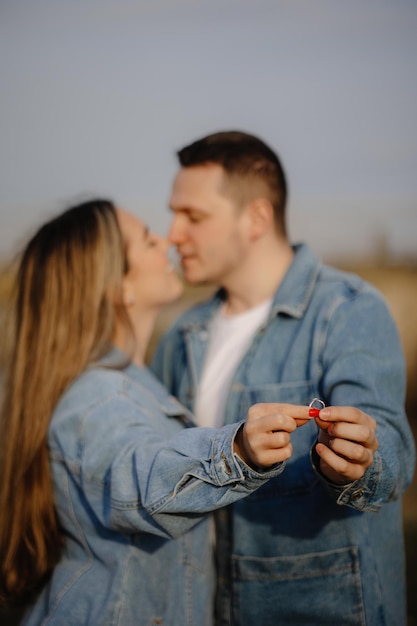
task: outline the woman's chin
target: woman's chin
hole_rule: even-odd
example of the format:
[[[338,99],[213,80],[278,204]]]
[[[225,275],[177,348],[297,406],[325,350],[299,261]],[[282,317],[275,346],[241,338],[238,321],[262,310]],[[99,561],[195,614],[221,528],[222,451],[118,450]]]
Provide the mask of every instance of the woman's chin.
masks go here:
[[[175,277],[175,282],[174,279],[166,290],[164,294],[164,303],[168,305],[176,301],[183,295],[184,289],[184,285],[182,281],[177,277]]]
[[[183,295],[184,291],[184,284],[178,278],[178,282],[174,290],[173,291],[172,302],[174,302],[177,300]]]

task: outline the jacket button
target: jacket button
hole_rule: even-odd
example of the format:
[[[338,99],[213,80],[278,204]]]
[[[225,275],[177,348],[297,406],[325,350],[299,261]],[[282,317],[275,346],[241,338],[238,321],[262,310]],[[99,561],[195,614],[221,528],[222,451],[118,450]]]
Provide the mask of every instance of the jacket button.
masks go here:
[[[224,453],[222,453],[222,457],[225,469],[226,474],[230,475],[232,474],[232,470],[228,461]]]
[[[360,499],[361,498],[363,494],[364,488],[360,488],[352,493],[351,498],[352,501],[356,501]]]

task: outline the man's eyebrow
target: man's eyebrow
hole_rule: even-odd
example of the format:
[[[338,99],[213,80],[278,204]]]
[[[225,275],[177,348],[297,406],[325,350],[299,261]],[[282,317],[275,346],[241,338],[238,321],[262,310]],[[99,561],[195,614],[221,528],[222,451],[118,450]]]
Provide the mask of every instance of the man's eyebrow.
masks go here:
[[[194,213],[205,214],[208,212],[207,211],[201,208],[197,207],[191,207],[187,206],[181,207],[175,207],[175,208],[170,205],[169,204],[168,209],[168,210],[175,213]]]

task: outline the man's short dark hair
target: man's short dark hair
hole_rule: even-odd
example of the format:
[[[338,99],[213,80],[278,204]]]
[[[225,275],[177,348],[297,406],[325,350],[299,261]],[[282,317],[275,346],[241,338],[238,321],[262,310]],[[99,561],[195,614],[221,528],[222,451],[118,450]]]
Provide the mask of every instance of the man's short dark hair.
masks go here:
[[[285,210],[287,195],[287,184],[284,170],[276,153],[260,139],[252,135],[239,131],[224,131],[208,135],[179,150],[177,154],[181,166],[189,167],[211,163],[220,165],[224,170],[230,182],[238,181],[236,188],[240,190],[244,200],[250,200],[252,195],[261,183],[264,194],[273,206],[275,223],[282,233],[286,234],[285,221]]]

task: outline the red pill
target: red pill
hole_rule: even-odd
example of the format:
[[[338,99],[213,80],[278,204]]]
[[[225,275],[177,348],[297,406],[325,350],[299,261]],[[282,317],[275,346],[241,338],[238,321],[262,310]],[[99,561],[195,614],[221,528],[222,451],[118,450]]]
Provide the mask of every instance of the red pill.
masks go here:
[[[319,417],[319,414],[321,409],[316,408],[312,407],[310,408],[309,409],[309,417]]]

